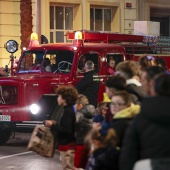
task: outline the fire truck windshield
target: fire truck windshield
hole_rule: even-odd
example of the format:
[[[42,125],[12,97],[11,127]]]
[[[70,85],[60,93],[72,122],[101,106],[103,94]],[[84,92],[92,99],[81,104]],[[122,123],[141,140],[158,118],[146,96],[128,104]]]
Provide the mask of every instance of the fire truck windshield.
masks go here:
[[[72,67],[72,63],[74,58],[74,53],[73,51],[63,50],[55,50],[41,51],[35,50],[37,51],[30,50],[32,51],[25,51],[23,55],[20,64],[19,63],[18,73],[35,72],[48,72],[59,73],[63,73],[67,74],[70,73]]]

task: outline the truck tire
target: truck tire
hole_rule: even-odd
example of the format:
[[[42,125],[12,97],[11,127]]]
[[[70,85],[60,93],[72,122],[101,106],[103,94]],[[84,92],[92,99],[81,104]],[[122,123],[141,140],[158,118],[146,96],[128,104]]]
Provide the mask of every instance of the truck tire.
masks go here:
[[[0,133],[0,145],[4,145],[10,138],[11,134],[11,129],[6,129],[2,130],[1,128]]]

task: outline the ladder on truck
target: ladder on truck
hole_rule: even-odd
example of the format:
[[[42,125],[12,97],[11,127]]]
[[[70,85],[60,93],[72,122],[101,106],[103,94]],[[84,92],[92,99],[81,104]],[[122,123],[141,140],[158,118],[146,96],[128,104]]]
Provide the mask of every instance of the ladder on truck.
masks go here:
[[[81,31],[82,33],[82,38],[84,42],[96,42],[113,43],[113,42],[116,43],[128,42],[137,43],[143,43],[144,37],[145,36],[138,35],[124,34],[109,32],[93,31],[86,31],[85,30]],[[75,34],[75,32],[68,32],[67,35],[67,39],[70,40],[74,40]]]
[[[159,36],[141,35],[124,34],[111,32],[96,31],[92,31],[82,30],[82,39],[84,42],[101,43],[101,42],[106,43],[118,43],[118,44],[123,46],[126,48],[131,48],[130,53],[131,53],[135,54],[137,51],[137,54],[141,53],[142,54],[146,53],[157,54],[170,54],[170,37]],[[67,35],[67,39],[70,40],[74,40],[75,35],[76,31],[74,32],[68,32]]]

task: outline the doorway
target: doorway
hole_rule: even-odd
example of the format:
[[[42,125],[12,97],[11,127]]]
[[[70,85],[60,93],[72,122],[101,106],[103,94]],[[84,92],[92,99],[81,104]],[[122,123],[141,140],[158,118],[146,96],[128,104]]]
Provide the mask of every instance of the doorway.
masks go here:
[[[151,7],[150,10],[150,21],[159,22],[160,22],[160,36],[170,36],[170,29],[169,31],[170,25],[170,10],[169,8]]]

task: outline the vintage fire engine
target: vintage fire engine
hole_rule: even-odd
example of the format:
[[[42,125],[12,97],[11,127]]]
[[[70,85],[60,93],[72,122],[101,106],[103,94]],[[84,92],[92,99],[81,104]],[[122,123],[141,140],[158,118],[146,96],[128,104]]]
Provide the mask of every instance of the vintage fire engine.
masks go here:
[[[108,62],[112,57],[118,65],[119,62],[129,59],[137,61],[140,55],[147,53],[150,55],[154,55],[161,56],[162,54],[155,54],[154,53],[153,47],[144,42],[144,36],[132,35],[115,33],[103,32],[78,31],[76,32],[67,33],[68,40],[73,41],[68,43],[42,44],[40,46],[36,39],[32,39],[28,48],[23,53],[20,58],[16,71],[11,68],[11,76],[0,78],[0,144],[4,144],[9,139],[12,132],[16,127],[22,128],[24,126],[33,126],[38,123],[42,123],[43,120],[47,118],[50,111],[56,101],[56,95],[53,90],[60,85],[75,85],[83,76],[83,72],[82,68],[85,61],[90,60],[94,62],[96,72],[100,81],[99,100],[101,102],[105,88],[104,84],[109,76],[107,72]],[[7,47],[12,54],[17,48],[17,44],[11,40],[7,43]],[[42,106],[39,110],[35,107],[38,102]],[[169,55],[163,54],[164,56],[166,60]],[[13,63],[13,55],[10,56]],[[44,97],[46,101],[43,101]]]

